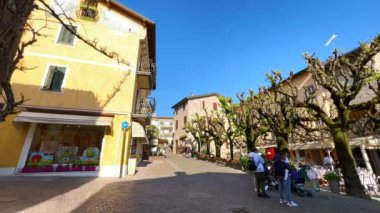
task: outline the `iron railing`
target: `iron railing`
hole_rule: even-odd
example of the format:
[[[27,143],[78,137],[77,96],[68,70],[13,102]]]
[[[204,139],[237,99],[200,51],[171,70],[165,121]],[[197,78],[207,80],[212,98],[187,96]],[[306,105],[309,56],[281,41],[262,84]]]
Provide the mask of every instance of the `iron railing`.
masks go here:
[[[149,98],[145,99],[138,99],[136,100],[134,113],[137,114],[148,115],[154,113],[156,104],[156,100],[153,98]]]
[[[140,59],[139,67],[138,71],[144,72],[148,72],[155,73],[156,71],[156,66],[152,59]]]

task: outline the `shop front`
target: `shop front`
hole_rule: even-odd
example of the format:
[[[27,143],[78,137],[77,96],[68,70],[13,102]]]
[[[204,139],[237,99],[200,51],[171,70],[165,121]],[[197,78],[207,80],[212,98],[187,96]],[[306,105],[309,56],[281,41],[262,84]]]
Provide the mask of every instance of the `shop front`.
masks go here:
[[[143,156],[144,149],[144,145],[148,145],[148,139],[144,128],[140,123],[136,122],[132,122],[132,134],[131,153],[131,158],[135,158],[136,159],[136,163],[138,163],[142,160]]]
[[[102,155],[104,140],[106,133],[112,125],[112,117],[80,116],[42,113],[22,112],[15,118],[14,122],[30,122],[31,126],[23,147],[16,172],[20,174],[33,173],[84,173],[97,175]]]

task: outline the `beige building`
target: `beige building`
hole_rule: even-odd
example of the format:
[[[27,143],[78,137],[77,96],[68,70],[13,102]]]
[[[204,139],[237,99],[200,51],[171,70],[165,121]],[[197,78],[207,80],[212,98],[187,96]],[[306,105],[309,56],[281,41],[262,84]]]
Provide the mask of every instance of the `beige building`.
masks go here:
[[[155,126],[159,129],[159,140],[156,142],[160,144],[150,144],[156,146],[162,145],[161,146],[163,147],[160,148],[164,148],[171,147],[172,148],[174,132],[174,117],[164,116],[153,116],[151,119],[151,124]]]
[[[186,123],[194,119],[196,114],[198,114],[201,116],[205,115],[205,110],[209,111],[216,111],[221,109],[219,100],[218,99],[219,94],[215,93],[208,93],[210,94],[198,95],[193,95],[186,97],[171,107],[174,111],[174,120],[175,128],[174,137],[173,152],[175,152],[177,148],[180,148],[186,146],[190,146],[196,148],[197,144],[191,134],[186,132],[184,129]],[[215,148],[211,143],[211,149]]]

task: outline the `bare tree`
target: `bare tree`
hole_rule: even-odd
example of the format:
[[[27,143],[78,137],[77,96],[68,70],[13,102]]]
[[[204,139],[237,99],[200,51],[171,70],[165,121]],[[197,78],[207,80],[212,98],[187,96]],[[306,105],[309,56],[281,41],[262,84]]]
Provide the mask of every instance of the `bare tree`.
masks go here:
[[[236,121],[236,126],[241,128],[244,133],[246,145],[247,145],[248,152],[254,147],[256,147],[256,143],[258,138],[268,132],[269,128],[266,121],[260,117],[260,115],[257,110],[258,108],[258,103],[255,99],[255,93],[251,90],[246,98],[244,97],[244,93],[238,95],[239,101],[239,105],[237,106],[236,113],[237,118]]]
[[[194,119],[193,119],[185,125],[185,131],[191,133],[191,134],[194,138],[196,140],[198,147],[198,153],[201,153],[201,149],[205,144],[206,148],[206,154],[209,155],[210,153],[210,137],[208,129],[207,120],[208,119],[204,116],[199,116],[199,114],[196,114]]]
[[[230,159],[234,161],[234,147],[238,145],[239,140],[237,140],[237,138],[242,137],[242,130],[241,126],[238,125],[239,118],[238,113],[239,105],[234,103],[233,104],[232,98],[227,98],[223,96],[219,96],[219,100],[221,104],[222,110],[221,109],[222,114],[218,113],[216,116],[221,117],[216,121],[218,121],[220,126],[222,126],[228,143],[229,143],[230,153]]]
[[[332,114],[328,112],[321,106],[317,103],[306,100],[300,100],[286,91],[280,90],[280,93],[288,97],[294,102],[294,106],[300,108],[310,109],[315,116],[321,120],[328,129],[333,139],[341,167],[347,193],[352,196],[367,198],[356,170],[356,163],[351,150],[349,135],[350,128],[352,121],[359,120],[357,115],[364,114],[376,114],[378,108],[380,103],[380,77],[379,72],[375,67],[375,63],[374,56],[380,52],[380,36],[377,36],[372,42],[360,45],[362,46],[351,53],[345,55],[335,50],[333,56],[329,58],[325,63],[312,55],[307,54],[305,55],[308,65],[307,72],[311,73],[314,80],[319,86],[326,90],[336,113]],[[359,96],[364,91],[370,94],[363,96]],[[284,82],[284,84],[290,85],[290,83]]]
[[[207,119],[206,125],[207,127],[206,129],[210,138],[214,142],[215,148],[216,157],[220,158],[221,156],[221,148],[224,143],[226,136],[225,134],[224,119],[219,112],[217,112],[211,111],[211,114],[209,114],[206,109],[206,114],[205,118]]]

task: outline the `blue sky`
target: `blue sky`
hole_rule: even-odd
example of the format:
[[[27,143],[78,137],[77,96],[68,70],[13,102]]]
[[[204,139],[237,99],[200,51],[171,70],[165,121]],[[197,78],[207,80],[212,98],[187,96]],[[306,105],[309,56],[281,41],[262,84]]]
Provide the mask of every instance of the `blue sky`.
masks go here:
[[[157,28],[156,35],[158,76],[157,77],[157,88],[152,95],[158,102],[156,112],[159,116],[173,115],[171,106],[186,96],[214,92],[227,96],[234,97],[239,93],[253,89],[265,84],[265,73],[275,70],[281,70],[286,76],[291,68],[296,72],[307,66],[302,56],[304,52],[315,53],[319,58],[324,59],[329,56],[334,46],[344,51],[348,51],[358,46],[359,41],[368,41],[380,32],[380,1],[376,0],[226,0],[120,0],[126,6],[156,22]],[[324,45],[334,32],[339,35],[331,45],[326,48]]]

